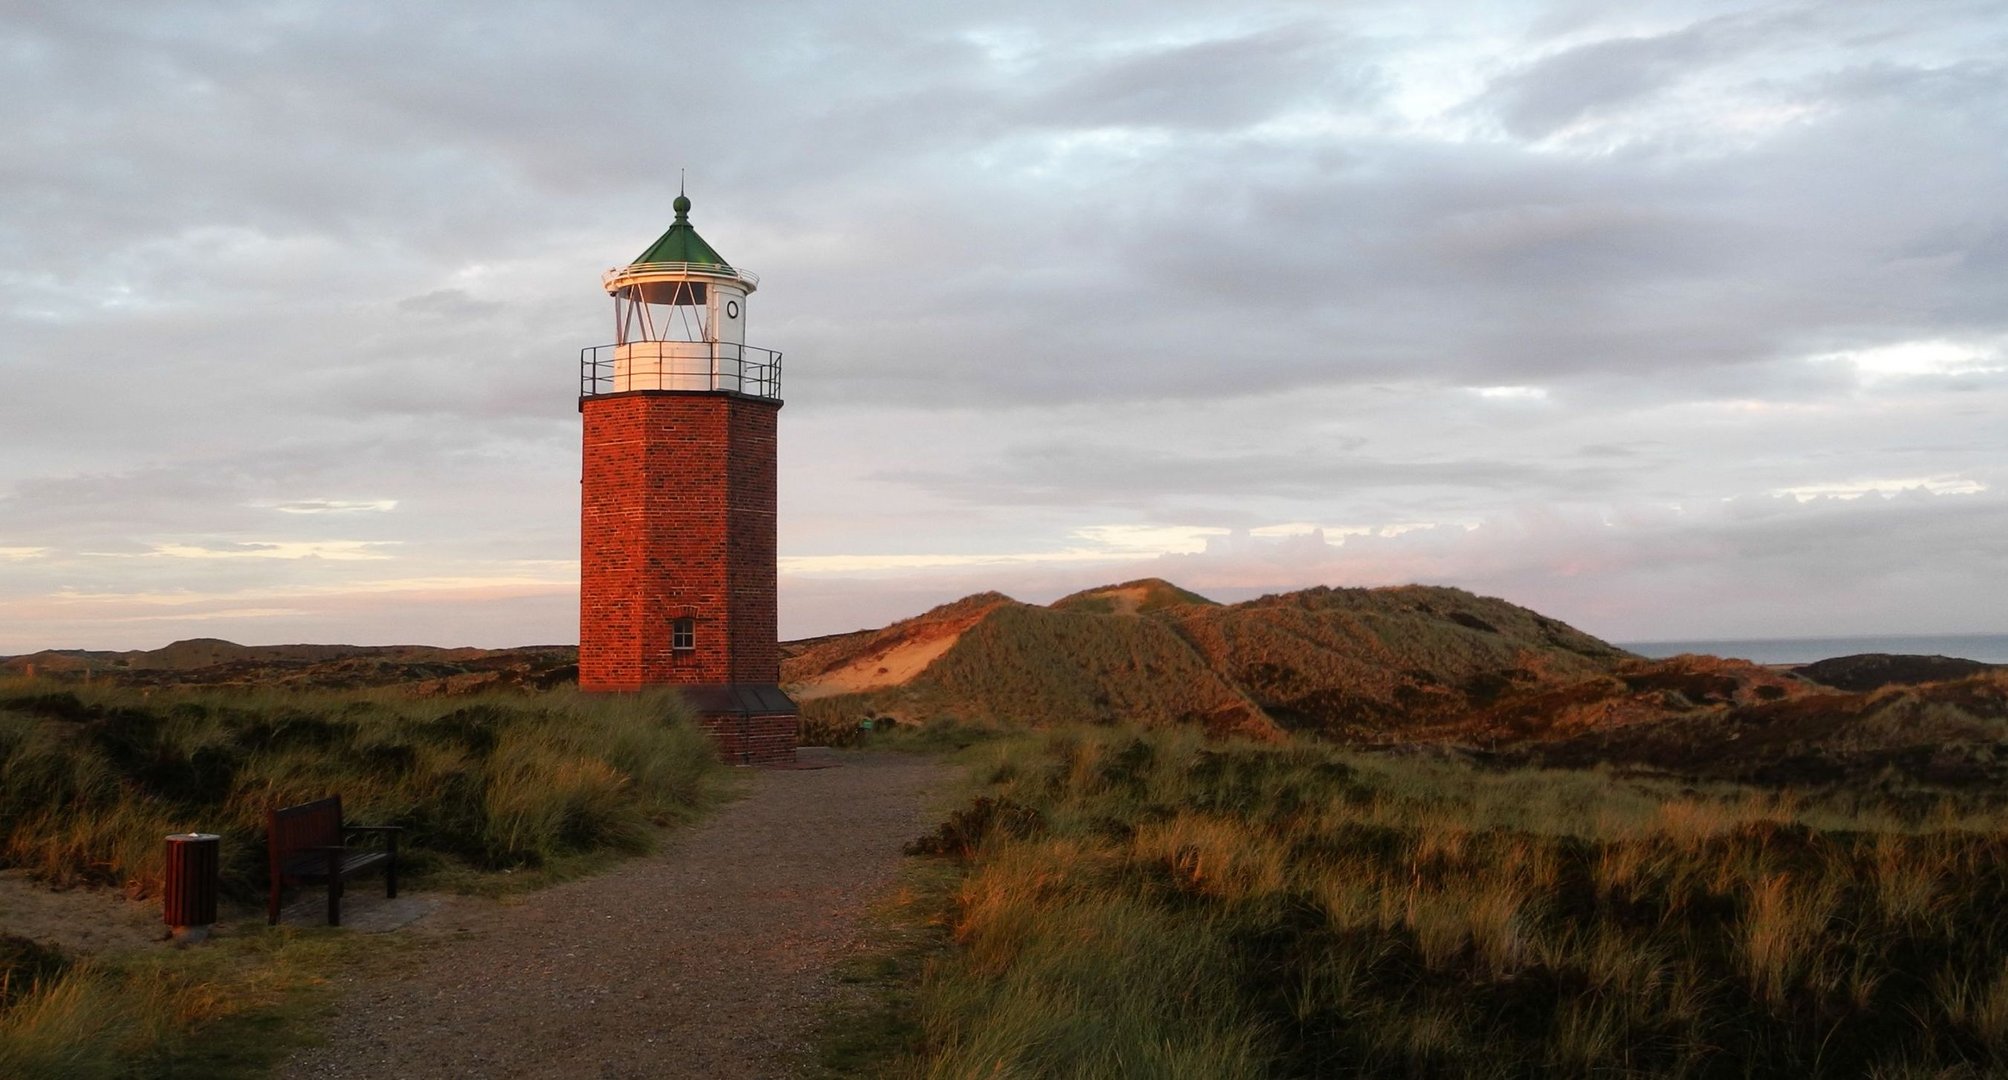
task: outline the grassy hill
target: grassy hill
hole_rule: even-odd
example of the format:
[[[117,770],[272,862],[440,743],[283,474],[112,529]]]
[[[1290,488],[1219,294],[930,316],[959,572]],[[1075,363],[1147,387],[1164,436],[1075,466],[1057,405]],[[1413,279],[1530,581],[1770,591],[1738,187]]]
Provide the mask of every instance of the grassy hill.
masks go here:
[[[1816,687],[1762,695],[1763,699],[1667,707],[1637,723],[1580,726],[1517,746],[1504,756],[1508,761],[1557,767],[1638,766],[1695,777],[1757,783],[1849,787],[1890,797],[1924,789],[2008,791],[2008,672],[1989,670],[1963,678],[1916,686],[1895,684],[1859,694]]]
[[[1085,590],[1043,607],[986,592],[877,631],[824,638],[786,650],[783,681],[801,702],[811,739],[845,740],[864,718],[919,722],[949,719],[989,726],[1135,723],[1148,727],[1184,726],[1275,741],[1294,731],[1358,745],[1434,746],[1483,761],[1575,767],[1606,765],[1706,780],[1869,785],[1893,797],[1926,786],[2008,785],[2008,671],[1944,658],[1853,657],[1793,671],[1708,656],[1640,658],[1529,609],[1452,588],[1309,589],[1223,606],[1156,579]]]
[[[995,607],[914,681],[921,697],[970,720],[1002,722],[1033,716],[1049,722],[1110,722],[1123,718],[1148,724],[1199,723],[1211,730],[1266,734],[1275,730],[1262,711],[1193,649],[1170,621],[1011,604]]]
[[[1159,579],[1151,578],[1084,590],[1062,598],[1048,606],[1056,610],[1100,614],[1135,614],[1148,613],[1182,605],[1219,606],[1214,601]]]
[[[1284,727],[1371,739],[1465,715],[1510,686],[1574,681],[1607,673],[1630,654],[1525,608],[1451,588],[1406,586],[1382,589],[1314,589],[1268,597],[1230,607],[1168,609],[1164,614],[1200,655]]]
[[[1465,717],[1509,687],[1604,677],[1630,655],[1554,620],[1509,603],[1449,588],[1311,589],[1225,606],[1158,579],[1146,579],[1078,592],[1047,606],[1025,604],[995,593],[979,594],[880,630],[818,639],[784,651],[783,680],[815,721],[836,727],[869,715],[916,721],[946,715],[973,721],[1199,723],[1212,731],[1272,737],[1292,728],[1369,739]]]
[[[494,689],[545,689],[576,679],[576,646],[532,646],[492,650],[411,645],[363,646],[337,644],[296,644],[248,646],[210,637],[178,641],[158,649],[126,651],[52,650],[0,659],[0,674],[139,687],[187,686],[292,688],[329,690],[404,685],[457,693]]]
[[[1042,607],[983,592],[879,629],[783,643],[783,683],[803,707],[808,742],[846,742],[866,718],[921,722],[949,719],[985,726],[1135,723],[1278,741],[1295,732],[1357,745],[1434,746],[1497,761],[1652,770],[1699,779],[1833,784],[2008,783],[2008,668],[1943,657],[1852,656],[1786,669],[1700,655],[1648,661],[1527,608],[1453,588],[1410,586],[1370,589],[1314,588],[1223,605],[1157,578],[1085,589]],[[422,696],[551,689],[576,680],[576,647],[540,646],[495,650],[422,646],[246,645],[194,638],[153,650],[125,652],[50,651],[0,660],[0,673],[103,686],[342,690],[394,686]]]

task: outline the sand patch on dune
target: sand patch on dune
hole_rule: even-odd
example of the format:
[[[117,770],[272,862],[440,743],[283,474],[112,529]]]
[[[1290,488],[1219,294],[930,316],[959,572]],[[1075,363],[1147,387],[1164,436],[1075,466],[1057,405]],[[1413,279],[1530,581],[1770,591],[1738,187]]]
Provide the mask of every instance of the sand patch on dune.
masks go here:
[[[783,643],[782,688],[799,701],[884,689],[909,683],[959,642],[962,636],[1003,605],[1016,603],[1001,594],[977,594],[875,632],[867,631],[808,640],[794,645]]]
[[[789,692],[797,701],[860,692],[905,684],[955,645],[966,627],[943,628],[940,633],[902,641],[883,651],[869,653],[839,667],[790,686]]]
[[[1142,606],[1149,598],[1149,590],[1142,586],[1135,586],[1108,590],[1095,594],[1112,602],[1114,615],[1138,615]]]

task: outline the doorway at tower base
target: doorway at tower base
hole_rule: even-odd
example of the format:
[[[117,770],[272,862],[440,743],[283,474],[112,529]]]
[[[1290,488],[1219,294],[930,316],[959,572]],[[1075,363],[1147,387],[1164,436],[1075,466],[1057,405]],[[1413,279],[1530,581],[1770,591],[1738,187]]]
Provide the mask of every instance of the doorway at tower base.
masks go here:
[[[767,684],[684,685],[679,689],[696,714],[699,724],[711,735],[724,762],[737,765],[766,765],[794,763],[799,742],[800,720],[796,704],[775,685]]]

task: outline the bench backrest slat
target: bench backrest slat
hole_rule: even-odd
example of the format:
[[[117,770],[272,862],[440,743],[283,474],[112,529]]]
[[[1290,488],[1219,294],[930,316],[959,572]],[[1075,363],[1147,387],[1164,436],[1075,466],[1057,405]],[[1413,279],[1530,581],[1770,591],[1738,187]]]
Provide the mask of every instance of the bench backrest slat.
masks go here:
[[[341,801],[339,795],[295,806],[273,809],[269,816],[269,840],[270,852],[275,866],[293,853],[306,848],[340,845],[343,838]]]

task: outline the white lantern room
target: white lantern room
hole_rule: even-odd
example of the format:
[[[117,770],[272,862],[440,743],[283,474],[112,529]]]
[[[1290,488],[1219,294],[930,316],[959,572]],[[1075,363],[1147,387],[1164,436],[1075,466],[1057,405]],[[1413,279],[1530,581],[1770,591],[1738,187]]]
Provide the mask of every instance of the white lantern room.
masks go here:
[[[764,397],[778,396],[779,353],[745,346],[746,299],[758,286],[757,276],[731,266],[697,234],[688,221],[691,200],[680,194],[673,203],[676,218],[669,230],[629,265],[606,272],[602,282],[615,303],[615,340],[607,357],[607,347],[592,351],[582,374],[582,395],[641,391],[728,392]]]

